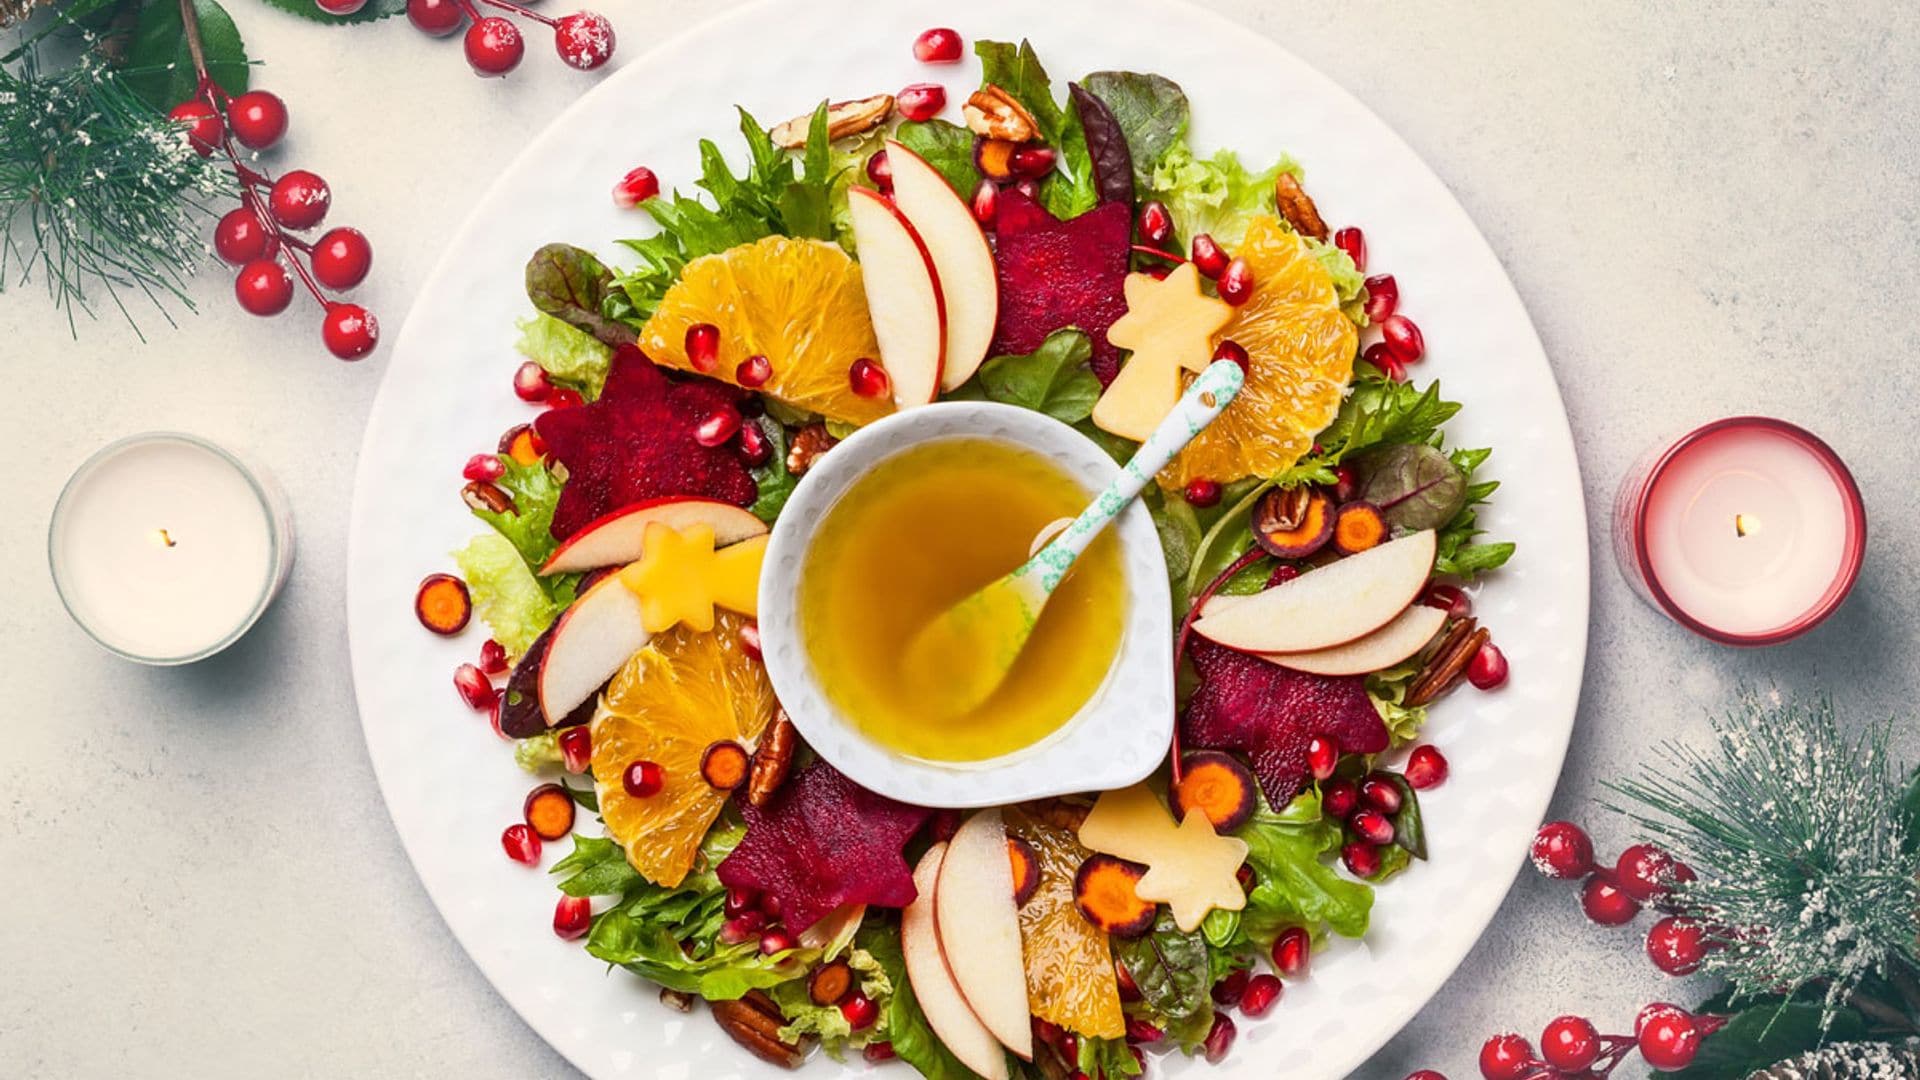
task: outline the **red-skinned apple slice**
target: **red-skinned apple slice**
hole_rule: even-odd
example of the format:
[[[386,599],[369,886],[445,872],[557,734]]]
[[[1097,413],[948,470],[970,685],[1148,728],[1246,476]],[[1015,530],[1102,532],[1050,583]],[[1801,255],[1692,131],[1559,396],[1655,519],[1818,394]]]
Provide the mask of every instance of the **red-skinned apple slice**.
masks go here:
[[[889,201],[871,189],[852,187],[849,192],[851,216],[871,318],[881,353],[879,360],[888,375],[897,408],[904,409],[932,402],[941,390],[946,344],[946,308],[932,257],[911,222]]]
[[[1447,614],[1444,609],[1414,604],[1378,630],[1353,641],[1322,650],[1294,653],[1262,653],[1264,659],[1290,669],[1323,676],[1338,676],[1367,674],[1397,665],[1420,651],[1445,625]]]
[[[668,497],[639,502],[612,512],[584,526],[560,545],[541,569],[542,574],[580,572],[605,566],[624,565],[638,560],[643,552],[643,536],[648,523],[659,522],[680,531],[698,523],[713,527],[716,549],[767,532],[765,523],[743,508],[714,500],[695,497]]]
[[[929,1025],[959,1062],[986,1080],[1008,1080],[1009,1073],[1001,1044],[977,1017],[955,983],[942,950],[936,923],[936,888],[948,844],[936,842],[922,857],[913,874],[918,896],[902,911],[900,937],[908,979]]]
[[[1436,556],[1436,536],[1432,530],[1423,530],[1308,572],[1282,584],[1250,596],[1221,596],[1209,601],[1192,627],[1194,632],[1227,647],[1253,653],[1298,653],[1332,648],[1375,632],[1405,611],[1426,584]]]
[[[598,691],[632,655],[647,644],[651,637],[644,628],[639,600],[617,574],[608,574],[586,589],[557,620],[538,683],[541,709],[549,726],[557,723]]]
[[[951,838],[935,886],[934,914],[943,955],[956,986],[980,1023],[1005,1047],[1024,1060],[1031,1060],[1033,1051],[1021,935],[1002,815],[997,808],[977,812]]]
[[[908,147],[890,139],[886,152],[892,172],[893,204],[916,229],[929,255],[945,307],[945,358],[940,388],[948,392],[968,381],[988,354],[999,314],[999,288],[994,259],[983,232],[969,206],[936,169]]]

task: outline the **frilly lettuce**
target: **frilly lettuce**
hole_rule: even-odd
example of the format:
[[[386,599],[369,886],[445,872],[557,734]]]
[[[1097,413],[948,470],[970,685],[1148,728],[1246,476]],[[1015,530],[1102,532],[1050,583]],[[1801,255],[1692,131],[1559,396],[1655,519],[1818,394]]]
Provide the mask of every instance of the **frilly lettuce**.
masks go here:
[[[1406,693],[1421,667],[1417,659],[1411,659],[1395,667],[1373,673],[1366,679],[1366,689],[1389,732],[1394,746],[1401,746],[1414,740],[1425,723],[1427,712],[1425,706],[1409,706],[1404,703]]]
[[[1240,244],[1255,217],[1272,213],[1274,183],[1282,172],[1298,176],[1301,170],[1291,157],[1285,156],[1271,168],[1257,173],[1249,172],[1233,150],[1220,150],[1208,159],[1199,158],[1184,144],[1172,147],[1152,173],[1152,194],[1166,204],[1183,239],[1205,232],[1229,251]]]
[[[1266,947],[1287,926],[1305,926],[1317,936],[1324,926],[1347,938],[1363,937],[1369,922],[1374,893],[1368,885],[1339,876],[1323,859],[1339,849],[1343,838],[1339,824],[1322,816],[1317,794],[1308,790],[1278,814],[1264,807],[1236,834],[1249,845],[1248,861],[1255,871],[1256,883],[1241,914],[1240,931],[1254,942]]]
[[[522,654],[567,605],[549,594],[533,574],[513,543],[497,532],[478,535],[453,556],[468,587],[477,614],[488,625],[493,637],[514,657]]]
[[[576,388],[588,399],[597,398],[610,364],[612,350],[594,337],[544,312],[515,323],[521,333],[515,348],[523,355],[540,365],[552,379]]]

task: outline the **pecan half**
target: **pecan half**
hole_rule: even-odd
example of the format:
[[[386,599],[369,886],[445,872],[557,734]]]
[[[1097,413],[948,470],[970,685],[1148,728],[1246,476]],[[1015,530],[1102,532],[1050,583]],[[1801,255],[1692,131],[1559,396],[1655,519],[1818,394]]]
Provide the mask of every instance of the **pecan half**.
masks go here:
[[[693,995],[685,992],[662,987],[659,997],[662,1004],[680,1013],[688,1013],[692,1011]]]
[[[805,1059],[805,1052],[801,1044],[784,1041],[778,1035],[787,1022],[777,1005],[761,990],[752,990],[739,1000],[713,1002],[710,1009],[720,1028],[748,1051],[768,1062],[788,1068],[795,1068]]]
[[[510,495],[494,484],[484,481],[471,481],[460,490],[463,501],[473,510],[495,513],[517,513],[516,505]]]
[[[1294,176],[1282,171],[1276,181],[1275,190],[1276,204],[1279,211],[1297,233],[1325,242],[1329,235],[1328,227],[1317,211],[1317,207]]]
[[[754,807],[763,808],[787,779],[799,739],[797,729],[783,709],[777,709],[754,752],[748,781],[747,800]]]
[[[863,133],[879,126],[892,114],[895,100],[892,95],[882,94],[862,99],[832,103],[827,107],[828,139],[835,140]],[[780,123],[769,132],[770,140],[784,149],[801,149],[807,144],[813,114],[809,112]]]
[[[993,84],[987,84],[972,94],[964,104],[962,110],[968,128],[977,134],[986,138],[1022,143],[1035,139],[1039,133],[1037,122],[1029,111],[1007,91]]]
[[[795,476],[803,475],[820,456],[836,445],[838,440],[831,435],[823,423],[815,422],[802,428],[794,434],[787,456],[786,463],[788,471]]]
[[[1473,656],[1490,637],[1490,631],[1477,626],[1477,620],[1470,617],[1452,622],[1431,652],[1426,662],[1409,687],[1404,702],[1408,707],[1426,706],[1452,689],[1461,681]]]

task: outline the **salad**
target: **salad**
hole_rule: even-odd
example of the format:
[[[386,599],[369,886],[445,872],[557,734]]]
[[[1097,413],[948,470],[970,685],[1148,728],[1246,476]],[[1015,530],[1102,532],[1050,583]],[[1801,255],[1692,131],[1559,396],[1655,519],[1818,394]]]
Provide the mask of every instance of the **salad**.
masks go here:
[[[529,259],[513,391],[537,411],[467,463],[462,497],[485,527],[419,587],[415,615],[434,633],[461,634],[476,614],[489,636],[454,684],[539,779],[501,843],[513,862],[546,867],[558,889],[554,933],[650,984],[677,1010],[703,1006],[732,1039],[761,1059],[796,1068],[815,1054],[901,1062],[930,1078],[1127,1078],[1161,1053],[1223,1058],[1241,1022],[1268,1014],[1327,937],[1367,934],[1375,890],[1427,857],[1419,793],[1446,780],[1445,756],[1419,739],[1429,706],[1464,682],[1493,691],[1508,674],[1465,586],[1508,561],[1514,546],[1483,539],[1475,511],[1499,486],[1481,472],[1490,450],[1450,446],[1443,427],[1461,406],[1413,378],[1426,347],[1389,274],[1368,275],[1362,231],[1328,228],[1295,161],[1256,162],[1190,145],[1188,98],[1161,74],[1102,70],[1056,85],[1030,43],[976,42],[983,81],[950,106],[940,83],[833,103],[770,127],[740,111],[741,152],[700,143],[701,176],[672,192],[642,167],[614,188],[642,233],[613,258],[555,242]],[[761,662],[757,590],[767,539],[801,477],[863,425],[940,400],[993,400],[1053,416],[1123,462],[1205,363],[1227,358],[1247,371],[1243,393],[1164,470],[1144,496],[1164,550],[1181,708],[1166,762],[1143,784],[969,812],[909,805],[862,788],[805,745]],[[929,66],[960,61],[960,35],[938,28],[913,44]]]

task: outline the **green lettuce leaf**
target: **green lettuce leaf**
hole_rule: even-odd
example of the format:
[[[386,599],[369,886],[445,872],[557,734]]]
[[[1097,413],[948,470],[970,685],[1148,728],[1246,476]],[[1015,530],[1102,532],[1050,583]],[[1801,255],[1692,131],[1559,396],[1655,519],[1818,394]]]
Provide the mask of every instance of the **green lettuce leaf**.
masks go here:
[[[1303,237],[1306,246],[1327,273],[1335,289],[1343,312],[1357,326],[1363,328],[1370,324],[1364,309],[1367,298],[1364,275],[1345,251],[1335,246],[1310,237]]]
[[[856,1033],[838,1005],[820,1006],[812,1000],[807,979],[803,978],[777,985],[769,993],[789,1022],[780,1031],[781,1037],[791,1043],[809,1035],[818,1037],[825,1052],[838,1060],[848,1048],[856,1048],[886,1037],[886,1024],[877,1024]],[[878,1005],[884,1017],[894,991],[892,981],[876,957],[856,946],[846,953],[846,961],[858,980],[860,992]]]
[[[503,475],[494,483],[513,499],[513,507],[509,511],[497,513],[477,508],[473,513],[510,542],[529,567],[540,567],[553,553],[558,544],[551,535],[552,520],[562,486],[561,481],[540,462],[529,465],[518,464],[511,456],[502,454],[498,458],[504,469]]]
[[[1038,125],[1042,141],[1056,150],[1055,168],[1042,183],[1040,201],[1056,218],[1071,218],[1092,208],[1098,200],[1092,164],[1081,122],[1076,111],[1062,106],[1056,98],[1051,81],[1029,42],[1023,40],[1018,44],[983,40],[976,42],[975,51],[981,62],[983,82],[1001,87],[1028,109]]]
[[[544,732],[534,736],[518,739],[512,743],[516,764],[528,773],[538,773],[549,767],[561,764],[564,760],[555,732]]]
[[[1112,1080],[1141,1075],[1142,1069],[1125,1040],[1083,1037],[1078,1040],[1077,1069],[1086,1076]]]
[[[1089,336],[1075,329],[1055,330],[1032,354],[994,356],[983,363],[976,377],[948,396],[952,399],[996,401],[1038,411],[1072,425],[1089,417],[1102,388],[1087,364],[1092,352]]]
[[[935,119],[921,122],[904,122],[895,130],[894,138],[929,162],[962,198],[970,198],[981,179],[973,158],[974,134],[967,129],[944,120]]]
[[[1426,721],[1427,711],[1424,706],[1407,706],[1404,702],[1408,690],[1421,669],[1421,663],[1411,658],[1398,666],[1373,673],[1366,678],[1366,689],[1390,734],[1394,747],[1404,745],[1414,740]]]
[[[578,389],[588,401],[597,398],[610,364],[612,349],[588,334],[548,314],[540,313],[515,323],[522,333],[515,347],[523,355],[539,364],[554,381]]]
[[[1505,564],[1516,550],[1512,542],[1482,543],[1474,539],[1485,531],[1478,528],[1476,507],[1484,502],[1499,486],[1499,481],[1473,481],[1474,473],[1491,453],[1491,449],[1463,450],[1452,451],[1451,462],[1467,477],[1465,503],[1451,521],[1441,527],[1438,534],[1435,573],[1470,580],[1478,574],[1495,569]]]
[[[489,628],[492,636],[513,656],[521,655],[567,606],[549,593],[533,575],[522,555],[508,538],[496,532],[478,535],[453,556],[468,586],[475,612]]]
[[[1230,251],[1240,245],[1255,217],[1273,214],[1273,186],[1282,171],[1298,176],[1301,170],[1289,156],[1262,172],[1250,172],[1232,150],[1221,150],[1208,159],[1197,158],[1184,144],[1171,147],[1151,174],[1150,186],[1153,196],[1166,203],[1182,241],[1205,232]]]
[[[1151,186],[1154,172],[1172,149],[1184,143],[1190,119],[1190,104],[1179,85],[1160,75],[1117,71],[1102,71],[1089,74],[1082,81],[1083,86],[1108,106],[1127,141],[1138,189],[1145,190]]]
[[[1162,909],[1151,932],[1134,939],[1114,939],[1112,943],[1116,956],[1140,989],[1143,1002],[1159,1017],[1172,1023],[1204,1015],[1206,1027],[1211,1025],[1212,1007],[1210,992],[1212,981],[1208,944],[1202,934],[1181,932],[1169,911]]]
[[[747,422],[759,424],[771,447],[770,456],[765,464],[752,470],[758,492],[756,500],[750,508],[751,512],[770,525],[775,522],[800,480],[787,467],[788,440],[784,427],[778,422],[765,422],[753,420]]]
[[[1290,926],[1304,926],[1317,935],[1323,925],[1346,937],[1359,938],[1367,931],[1374,892],[1368,885],[1342,877],[1322,860],[1340,848],[1342,837],[1340,825],[1321,816],[1318,795],[1310,791],[1299,796],[1279,814],[1264,806],[1237,835],[1249,844],[1248,860],[1258,879],[1242,912],[1241,929],[1253,942],[1269,946],[1280,931]]]

